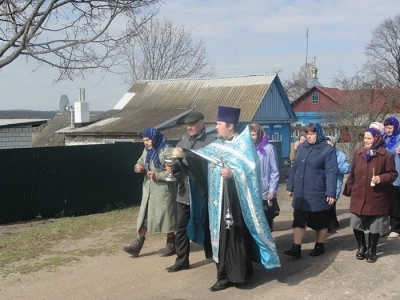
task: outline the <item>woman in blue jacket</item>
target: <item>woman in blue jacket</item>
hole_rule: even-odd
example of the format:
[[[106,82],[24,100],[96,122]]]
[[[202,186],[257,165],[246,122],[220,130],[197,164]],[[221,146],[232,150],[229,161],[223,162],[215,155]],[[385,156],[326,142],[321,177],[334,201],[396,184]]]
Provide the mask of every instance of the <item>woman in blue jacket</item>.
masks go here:
[[[340,196],[343,183],[344,176],[345,174],[349,174],[350,170],[350,164],[344,152],[341,151],[336,148],[336,140],[334,137],[330,136],[326,136],[327,143],[331,146],[335,148],[338,166],[338,176],[336,194],[336,200],[333,206],[333,208],[335,212],[335,216],[330,225],[328,231],[330,230],[339,228],[339,223],[337,219],[336,212],[336,202],[339,198]]]
[[[384,121],[384,125],[386,136],[385,135],[386,149],[388,150],[394,155],[396,171],[400,174],[400,128],[399,121],[393,117],[389,117]],[[390,231],[389,238],[396,238],[400,237],[400,176],[398,176],[396,180],[393,182],[391,203],[390,204]]]
[[[299,146],[297,154],[289,176],[287,191],[288,195],[293,197],[292,206],[294,208],[293,217],[293,246],[288,250],[284,251],[285,254],[296,258],[301,258],[301,246],[307,226],[316,231],[316,241],[314,249],[309,255],[312,256],[318,256],[325,253],[324,247],[324,243],[328,233],[328,229],[335,214],[332,206],[336,200],[337,178],[338,169],[336,153],[335,149],[326,143],[326,139],[323,133],[321,126],[317,123],[311,123],[306,126],[307,140]]]

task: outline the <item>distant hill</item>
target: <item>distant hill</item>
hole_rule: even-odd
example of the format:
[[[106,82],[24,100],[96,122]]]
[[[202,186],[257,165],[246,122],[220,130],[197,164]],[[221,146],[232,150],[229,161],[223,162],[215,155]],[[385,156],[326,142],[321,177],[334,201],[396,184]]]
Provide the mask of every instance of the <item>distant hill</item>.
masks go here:
[[[24,110],[0,110],[0,119],[52,119],[55,115],[58,112],[54,111],[46,111]],[[95,115],[103,112],[101,111],[90,111],[90,115]]]

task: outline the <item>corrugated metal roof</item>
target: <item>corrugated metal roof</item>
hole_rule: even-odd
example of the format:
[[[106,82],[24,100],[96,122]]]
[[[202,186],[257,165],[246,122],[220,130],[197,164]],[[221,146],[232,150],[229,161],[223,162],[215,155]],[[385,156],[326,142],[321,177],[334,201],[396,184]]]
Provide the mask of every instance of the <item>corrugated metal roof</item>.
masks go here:
[[[41,131],[40,136],[33,141],[33,147],[47,147],[64,146],[65,136],[61,134],[57,134],[56,131],[67,126],[71,124],[71,119],[70,112],[65,112],[67,113],[55,115],[49,122],[45,128]]]
[[[205,122],[210,123],[216,122],[216,113],[219,105],[241,108],[242,112],[240,118],[240,122],[250,122],[260,104],[270,85],[276,77],[276,73],[267,75],[259,75],[235,77],[195,79],[179,79],[163,80],[139,81],[130,88],[129,93],[134,93],[134,95],[124,108],[129,109],[159,109],[166,110],[182,108],[193,108],[193,111],[201,111],[205,117]]]
[[[151,127],[155,127],[162,124],[166,125],[170,122],[176,123],[177,120],[191,111],[187,109],[172,109],[168,110],[154,109],[142,109],[138,110],[126,109],[117,111],[113,110],[101,115],[101,119],[97,116],[95,117],[99,120],[90,125],[79,128],[66,127],[58,131],[58,133],[69,134],[133,134],[138,135],[145,129]]]
[[[47,123],[49,121],[46,119],[0,119],[0,128],[8,127],[21,126],[26,126],[31,125],[36,126]]]

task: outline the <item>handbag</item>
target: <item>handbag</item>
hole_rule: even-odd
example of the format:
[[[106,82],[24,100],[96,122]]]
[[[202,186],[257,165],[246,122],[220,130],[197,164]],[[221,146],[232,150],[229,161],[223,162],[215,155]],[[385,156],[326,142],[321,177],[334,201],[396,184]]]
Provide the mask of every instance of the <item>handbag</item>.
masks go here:
[[[274,217],[279,216],[280,212],[280,208],[276,196],[275,198],[268,200],[263,200],[263,208],[265,212],[269,215]]]

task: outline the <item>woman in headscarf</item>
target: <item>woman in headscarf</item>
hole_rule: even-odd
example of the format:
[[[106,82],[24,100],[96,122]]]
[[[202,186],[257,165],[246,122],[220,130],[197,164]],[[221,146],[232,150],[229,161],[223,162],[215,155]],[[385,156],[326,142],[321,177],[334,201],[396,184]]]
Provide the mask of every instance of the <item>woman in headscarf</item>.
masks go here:
[[[263,129],[259,124],[254,123],[250,125],[250,131],[252,139],[256,147],[260,162],[262,195],[264,211],[268,221],[269,226],[272,232],[273,224],[273,220],[279,213],[280,209],[276,198],[279,182],[280,175],[279,172],[276,148],[270,143],[268,138]]]
[[[294,144],[289,156],[291,163],[293,163],[295,159],[299,145],[304,142],[307,138],[306,132],[302,131],[299,133],[298,139]]]
[[[140,209],[137,221],[137,233],[130,246],[123,246],[123,250],[135,257],[138,256],[145,240],[146,233],[167,233],[167,242],[165,248],[160,249],[159,255],[163,257],[175,254],[175,236],[174,232],[176,228],[176,192],[177,194],[176,182],[168,182],[164,180],[168,174],[165,170],[164,163],[165,156],[171,152],[172,148],[167,142],[166,138],[161,132],[154,128],[148,128],[142,132],[142,137],[145,147],[142,155],[135,166],[135,172],[140,173],[146,173],[144,178],[142,198]]]
[[[358,248],[356,254],[356,258],[360,260],[367,259],[367,261],[372,263],[377,260],[376,249],[381,232],[387,228],[389,222],[388,217],[390,202],[391,188],[391,184],[397,177],[397,172],[394,164],[393,155],[383,147],[384,143],[384,139],[379,130],[372,128],[368,128],[364,134],[364,142],[363,146],[354,152],[351,169],[350,173],[346,182],[343,194],[350,197],[350,210],[351,214],[350,223],[358,244]],[[364,231],[369,230],[368,245],[367,249]]]
[[[343,183],[344,175],[349,173],[350,171],[350,164],[347,158],[345,153],[336,148],[336,139],[332,136],[326,136],[327,143],[331,146],[335,148],[336,152],[337,161],[338,167],[338,176],[335,203],[334,202],[333,207],[335,214],[334,218],[332,221],[330,226],[329,227],[328,232],[335,229],[339,228],[339,222],[337,218],[336,211],[336,203],[340,196],[342,188]]]
[[[400,132],[399,121],[393,117],[388,117],[384,122],[386,137],[386,149],[391,152],[394,156],[395,160],[395,166],[398,173],[400,173]],[[400,176],[393,182],[392,189],[392,195],[390,205],[390,231],[389,238],[398,238],[400,235]]]
[[[298,148],[297,154],[289,176],[287,191],[289,196],[293,196],[292,205],[294,209],[293,216],[293,245],[289,250],[283,251],[287,255],[297,258],[301,258],[301,246],[307,226],[316,231],[316,241],[314,249],[308,254],[311,256],[318,256],[325,253],[324,244],[331,222],[335,215],[332,205],[335,203],[336,193],[338,167],[335,149],[326,143],[326,139],[323,133],[321,126],[317,123],[311,123],[306,126],[307,141],[303,142]]]

